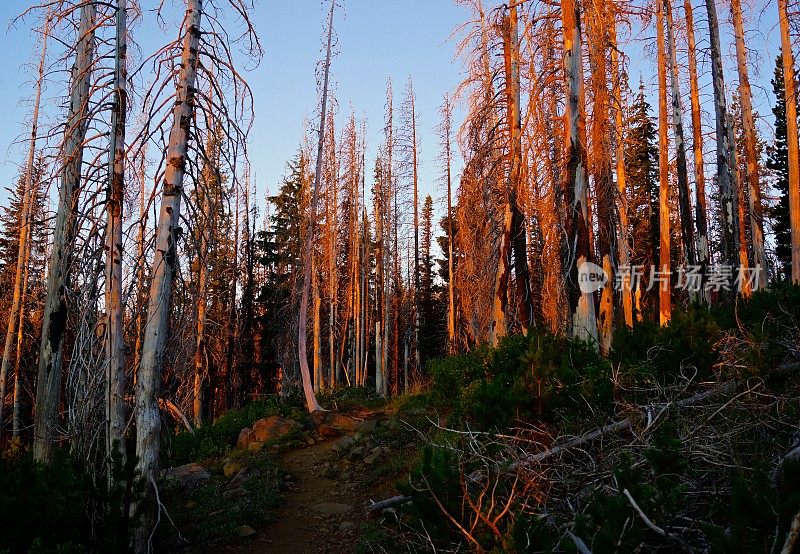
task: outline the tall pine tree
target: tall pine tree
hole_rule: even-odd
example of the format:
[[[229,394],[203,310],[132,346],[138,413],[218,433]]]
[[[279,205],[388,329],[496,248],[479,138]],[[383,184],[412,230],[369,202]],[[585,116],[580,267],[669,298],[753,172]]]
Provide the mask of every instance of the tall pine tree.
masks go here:
[[[788,154],[784,76],[781,55],[776,57],[776,65],[772,81],[773,91],[776,97],[775,105],[772,109],[775,119],[775,127],[774,142],[768,149],[767,167],[774,173],[774,185],[779,195],[777,204],[770,209],[770,215],[773,221],[773,230],[775,237],[776,276],[780,279],[791,279],[791,236],[789,206],[789,179]]]

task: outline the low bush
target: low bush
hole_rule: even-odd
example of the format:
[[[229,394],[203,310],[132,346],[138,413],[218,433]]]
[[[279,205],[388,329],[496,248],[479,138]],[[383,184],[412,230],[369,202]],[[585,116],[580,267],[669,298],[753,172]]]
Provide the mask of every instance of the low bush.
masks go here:
[[[224,455],[235,446],[240,430],[252,426],[257,420],[274,415],[293,418],[302,421],[307,416],[297,403],[279,398],[272,398],[263,400],[257,400],[238,410],[231,410],[213,422],[207,422],[190,432],[181,429],[171,435],[167,435],[164,451],[169,465],[181,465],[186,463]]]
[[[0,457],[0,520],[2,524],[0,535],[0,552],[21,553],[26,552],[49,553],[83,552],[87,551],[128,552],[128,530],[136,519],[130,514],[131,506],[142,497],[143,488],[139,480],[134,479],[135,459],[123,463],[119,457],[114,460],[111,467],[112,477],[108,479],[105,467],[97,467],[94,474],[86,465],[85,460],[75,459],[63,451],[57,451],[51,465],[43,465],[34,461],[31,453]]]

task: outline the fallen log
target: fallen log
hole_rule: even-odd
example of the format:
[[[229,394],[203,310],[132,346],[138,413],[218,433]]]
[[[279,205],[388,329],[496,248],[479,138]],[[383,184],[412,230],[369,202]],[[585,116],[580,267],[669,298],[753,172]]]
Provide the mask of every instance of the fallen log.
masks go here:
[[[593,430],[583,435],[565,441],[539,453],[529,455],[520,460],[509,465],[508,469],[513,470],[542,462],[567,450],[573,449],[598,439],[604,436],[632,429],[632,421],[629,417]],[[698,393],[682,400],[671,402],[650,404],[639,409],[646,414],[651,414],[655,411],[673,408],[685,408],[695,406],[710,398],[735,392],[744,384],[738,381],[733,381]],[[379,502],[375,502],[368,507],[368,512],[373,513],[380,510],[409,502],[411,498],[399,495]],[[787,363],[778,367],[770,376],[780,376],[800,369],[800,363]]]

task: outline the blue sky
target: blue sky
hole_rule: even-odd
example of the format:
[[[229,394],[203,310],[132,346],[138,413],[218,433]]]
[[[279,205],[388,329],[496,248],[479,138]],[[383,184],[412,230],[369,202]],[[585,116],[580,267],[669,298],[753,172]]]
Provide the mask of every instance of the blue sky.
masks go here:
[[[370,173],[373,164],[370,159],[381,139],[387,77],[394,80],[395,102],[398,106],[408,77],[414,77],[420,126],[421,160],[420,176],[423,189],[435,195],[439,164],[436,159],[439,144],[433,130],[439,121],[438,108],[445,92],[452,91],[459,81],[460,62],[453,62],[454,43],[447,41],[453,28],[465,19],[464,11],[449,0],[344,0],[344,9],[337,12],[335,23],[339,52],[332,65],[332,84],[339,106],[339,131],[352,108],[360,120],[366,116],[369,146],[367,166]],[[322,55],[323,22],[329,3],[316,0],[258,0],[253,20],[265,51],[261,65],[245,75],[254,93],[256,114],[250,148],[253,169],[261,198],[268,187],[274,193],[285,171],[286,162],[296,154],[302,138],[304,117],[314,115],[316,104],[315,68]],[[5,112],[0,130],[0,181],[4,187],[15,178],[20,160],[24,158],[24,147],[11,145],[24,130],[22,123],[27,116],[32,87],[23,65],[32,59],[35,41],[30,28],[35,21],[25,22],[6,31],[5,26],[27,3],[19,0],[3,0],[0,4],[3,54],[0,58],[0,104]],[[165,37],[151,24],[143,24],[137,31],[136,40],[146,52],[173,36]],[[51,93],[59,92],[56,88],[64,83],[53,83]],[[154,4],[153,0],[142,0],[143,4]]]
[[[332,65],[333,89],[339,104],[339,130],[353,108],[358,118],[367,118],[368,144],[367,171],[371,171],[375,150],[381,139],[387,77],[393,78],[397,106],[409,75],[414,77],[420,123],[421,162],[420,173],[422,191],[441,197],[436,181],[439,175],[438,142],[433,130],[439,121],[438,109],[444,92],[452,92],[460,80],[461,62],[453,60],[454,40],[447,41],[453,28],[467,20],[467,13],[452,0],[340,0],[345,9],[338,11],[335,24],[338,38],[338,54]],[[251,156],[260,198],[278,186],[288,160],[295,155],[302,137],[304,118],[314,114],[316,104],[315,67],[321,57],[323,23],[329,3],[316,0],[258,0],[253,19],[266,52],[260,66],[246,75],[255,95],[256,117],[251,139]],[[35,57],[31,19],[5,31],[6,24],[0,27],[3,54],[0,58],[0,105],[4,111],[0,134],[0,182],[4,188],[13,181],[25,148],[11,144],[25,131],[22,123],[28,116],[32,84],[24,65]],[[763,117],[762,125],[769,139],[771,88],[769,84],[778,43],[774,1],[758,3],[745,2],[748,46],[753,50],[749,63],[754,91],[754,105]],[[652,26],[643,33],[636,32],[632,42],[624,47],[630,58],[629,71],[632,86],[635,90],[641,73],[651,95],[655,88],[655,65],[642,51],[654,43]],[[735,86],[736,78],[728,4],[718,3],[726,65],[727,86]],[[153,24],[143,24],[136,32],[136,39],[147,53],[167,39]],[[30,2],[21,0],[0,1],[0,22],[7,23]],[[695,0],[698,48],[706,48],[704,4]],[[710,101],[711,93],[707,57],[700,56],[704,101]],[[50,84],[49,95],[62,94],[63,81]],[[713,128],[712,109],[705,115],[709,131]],[[675,2],[675,18],[683,18],[682,7]],[[181,6],[180,0],[166,0],[167,5]],[[155,0],[141,0],[148,7]],[[57,116],[52,105],[45,109]]]

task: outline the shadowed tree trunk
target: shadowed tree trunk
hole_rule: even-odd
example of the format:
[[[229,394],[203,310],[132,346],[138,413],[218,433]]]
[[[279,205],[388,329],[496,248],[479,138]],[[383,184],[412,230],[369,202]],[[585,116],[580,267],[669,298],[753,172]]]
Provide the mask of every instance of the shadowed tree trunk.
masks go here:
[[[798,146],[797,105],[797,89],[787,7],[787,0],[778,0],[779,19],[781,36],[782,54],[782,61],[784,74],[787,129],[787,140],[789,165],[789,204],[790,216],[792,264],[791,279],[792,283],[800,283],[800,150]]]
[[[125,176],[125,135],[127,104],[127,0],[117,0],[116,21],[115,75],[114,79],[115,93],[111,124],[111,142],[109,146],[109,178],[106,208],[107,213],[106,232],[105,302],[106,316],[105,352],[107,368],[106,380],[107,394],[106,401],[107,451],[109,456],[116,448],[124,457],[125,453],[123,437],[126,423],[124,402],[125,386],[124,330],[123,325],[124,307],[122,303],[123,223],[124,182]]]
[[[661,325],[665,325],[671,320],[671,294],[669,278],[671,269],[670,256],[669,182],[667,125],[668,127],[667,104],[666,58],[664,34],[664,3],[659,0],[656,7],[657,23],[658,77],[659,119],[659,242],[659,271],[662,277],[666,282],[657,283],[659,290],[659,320]]]

